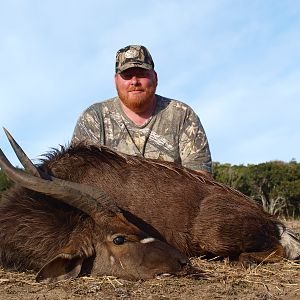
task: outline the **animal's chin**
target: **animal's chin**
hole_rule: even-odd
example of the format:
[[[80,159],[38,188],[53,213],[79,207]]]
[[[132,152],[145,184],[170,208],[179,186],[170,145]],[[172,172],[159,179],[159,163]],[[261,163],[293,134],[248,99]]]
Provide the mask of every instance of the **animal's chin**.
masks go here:
[[[188,265],[183,266],[181,270],[173,274],[171,274],[171,276],[182,277],[187,277],[198,278],[203,277],[203,271],[195,267],[190,264],[186,264]]]
[[[179,277],[183,277],[187,276],[189,277],[196,278],[203,277],[203,271],[197,268],[192,266],[191,264],[188,264],[184,266],[178,271],[174,272],[163,272],[157,273],[153,276],[156,278]]]

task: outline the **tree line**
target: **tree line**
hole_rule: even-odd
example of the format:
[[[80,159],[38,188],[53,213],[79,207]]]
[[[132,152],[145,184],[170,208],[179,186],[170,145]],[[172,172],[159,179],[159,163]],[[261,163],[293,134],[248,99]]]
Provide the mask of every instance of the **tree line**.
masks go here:
[[[265,210],[273,214],[288,217],[293,217],[300,216],[300,163],[297,163],[296,160],[291,160],[290,162],[274,161],[258,164],[250,164],[246,166],[242,165],[235,165],[214,163],[214,179],[218,181],[226,184],[238,190],[261,204]]]
[[[273,214],[282,216],[295,218],[300,216],[300,163],[297,163],[296,160],[291,160],[290,162],[274,161],[259,164],[239,165],[224,164],[216,162],[213,163],[213,176],[216,181],[226,184],[233,188],[238,190],[248,196],[262,205],[265,210]],[[0,169],[0,194],[13,184]]]

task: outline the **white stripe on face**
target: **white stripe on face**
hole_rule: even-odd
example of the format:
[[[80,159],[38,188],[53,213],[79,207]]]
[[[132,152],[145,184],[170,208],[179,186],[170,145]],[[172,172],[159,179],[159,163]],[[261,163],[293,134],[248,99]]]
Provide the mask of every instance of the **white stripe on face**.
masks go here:
[[[110,262],[112,266],[115,262],[115,258],[112,256],[110,256]]]
[[[145,243],[150,243],[155,241],[155,238],[150,237],[140,240],[140,243],[147,244]]]

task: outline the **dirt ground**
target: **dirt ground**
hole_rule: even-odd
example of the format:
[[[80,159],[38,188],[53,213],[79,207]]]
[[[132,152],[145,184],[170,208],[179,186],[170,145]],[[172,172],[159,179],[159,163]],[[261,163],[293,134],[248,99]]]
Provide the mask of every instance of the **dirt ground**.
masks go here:
[[[198,267],[203,272],[193,278],[189,277],[161,277],[143,282],[130,282],[111,277],[84,277],[73,280],[60,282],[55,284],[46,284],[36,283],[34,274],[9,272],[0,269],[0,299],[20,299],[24,300],[31,299],[147,299],[240,299],[266,300],[271,299],[300,299],[300,263],[284,261],[279,263],[259,265],[250,269],[243,269],[225,260],[217,261],[213,260],[209,261],[200,258],[196,258],[192,260],[194,266]],[[289,226],[300,234],[300,221],[289,222]]]

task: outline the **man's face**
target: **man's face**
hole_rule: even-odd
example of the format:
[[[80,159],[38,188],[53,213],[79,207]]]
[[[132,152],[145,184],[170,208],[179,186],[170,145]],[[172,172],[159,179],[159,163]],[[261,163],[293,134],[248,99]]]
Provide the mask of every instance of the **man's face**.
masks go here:
[[[157,83],[157,76],[155,70],[148,70],[140,68],[130,68],[120,73],[115,75],[115,83],[118,95],[124,105],[128,108],[137,113],[144,112],[152,105],[154,100]]]

